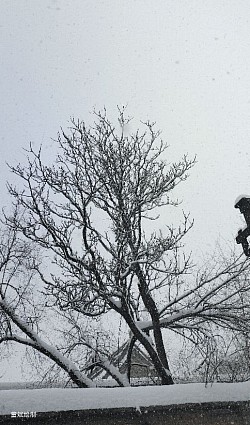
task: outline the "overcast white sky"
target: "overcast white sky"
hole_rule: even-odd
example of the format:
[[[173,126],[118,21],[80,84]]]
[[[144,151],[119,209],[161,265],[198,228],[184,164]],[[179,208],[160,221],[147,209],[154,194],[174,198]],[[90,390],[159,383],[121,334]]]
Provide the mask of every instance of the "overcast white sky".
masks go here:
[[[198,162],[188,182],[178,189],[179,195],[183,200],[183,206],[196,221],[195,233],[200,234],[204,232],[211,248],[219,233],[228,241],[237,230],[240,223],[239,212],[233,209],[234,200],[241,193],[250,193],[248,144],[250,140],[250,3],[243,0],[171,0],[107,0],[103,1],[81,0],[0,0],[1,8],[0,25],[1,55],[1,143],[0,147],[2,188],[8,173],[4,162],[22,160],[22,150],[30,141],[46,144],[50,153],[51,145],[50,138],[55,136],[61,125],[66,128],[70,115],[88,120],[93,107],[102,108],[105,104],[111,116],[115,116],[116,105],[128,104],[128,112],[137,120],[149,118],[157,122],[170,146],[168,160],[175,159],[187,151],[191,156],[197,154]]]
[[[212,250],[219,235],[224,243],[234,243],[233,238],[241,224],[240,213],[233,208],[235,198],[242,193],[250,194],[250,161],[249,157],[250,125],[250,2],[241,0],[0,0],[0,56],[1,78],[0,86],[1,100],[0,127],[0,187],[2,195],[1,207],[9,202],[5,192],[5,181],[9,176],[5,162],[23,161],[23,149],[31,140],[38,145],[43,143],[49,156],[54,143],[49,139],[55,137],[60,127],[67,127],[70,115],[89,121],[93,106],[100,110],[105,104],[111,117],[115,117],[117,105],[128,104],[127,112],[135,118],[135,122],[148,119],[155,120],[162,131],[162,136],[170,144],[168,161],[176,160],[185,153],[197,156],[198,163],[192,171],[189,180],[178,188],[178,196],[184,200],[182,206],[195,220],[193,235],[189,241],[193,249]]]

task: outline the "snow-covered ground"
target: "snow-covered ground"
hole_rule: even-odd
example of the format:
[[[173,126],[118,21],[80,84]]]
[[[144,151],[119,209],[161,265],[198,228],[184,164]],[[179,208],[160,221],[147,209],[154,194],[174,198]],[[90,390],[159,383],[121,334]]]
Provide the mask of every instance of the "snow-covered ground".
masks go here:
[[[60,388],[46,389],[18,390],[0,390],[0,414],[4,415],[14,412],[35,412],[96,409],[100,408],[141,407],[177,404],[213,402],[238,401],[245,401],[250,400],[250,382],[232,384],[224,383],[218,383],[206,386],[203,384],[179,384],[172,386],[164,386],[121,388],[64,389]]]

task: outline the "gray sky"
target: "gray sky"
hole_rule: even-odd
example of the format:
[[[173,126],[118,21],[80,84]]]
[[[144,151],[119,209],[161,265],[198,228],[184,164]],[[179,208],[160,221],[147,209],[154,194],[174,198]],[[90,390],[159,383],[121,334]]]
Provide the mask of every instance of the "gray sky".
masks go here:
[[[0,148],[2,188],[8,173],[3,162],[23,160],[22,148],[31,141],[46,144],[49,154],[52,146],[51,137],[55,137],[60,126],[66,127],[71,115],[88,120],[93,107],[100,108],[106,105],[110,115],[115,117],[117,104],[128,104],[128,113],[137,120],[149,118],[156,121],[169,145],[169,160],[176,159],[184,153],[197,154],[198,163],[191,173],[190,180],[177,190],[183,201],[183,208],[191,213],[197,223],[193,233],[201,234],[205,231],[207,241],[212,246],[219,233],[223,239],[230,240],[240,224],[239,213],[233,209],[234,199],[241,193],[249,193],[249,158],[247,145],[250,140],[250,24],[250,2],[236,0],[182,0],[178,1],[162,0],[108,0],[104,1],[80,0],[0,0],[1,8],[0,24],[1,54],[1,143]],[[200,242],[194,238],[194,245]]]
[[[116,117],[116,105],[128,105],[127,112],[137,121],[149,119],[156,121],[164,139],[170,144],[168,161],[176,160],[185,153],[197,156],[198,163],[192,171],[190,179],[178,188],[178,196],[183,199],[182,209],[189,212],[195,220],[195,227],[188,240],[191,248],[195,251],[201,250],[205,253],[214,249],[215,242],[220,236],[222,243],[233,243],[233,238],[241,224],[240,213],[233,208],[235,198],[241,193],[250,194],[249,180],[250,168],[248,147],[250,139],[250,2],[243,0],[70,0],[0,0],[1,11],[0,18],[1,107],[0,120],[1,127],[0,144],[0,187],[2,195],[2,206],[9,202],[4,192],[5,182],[9,175],[4,161],[14,162],[23,160],[22,148],[32,141],[39,145],[43,143],[49,156],[54,143],[49,139],[55,137],[60,127],[67,127],[70,115],[88,121],[93,107],[100,109],[105,105],[111,117]]]

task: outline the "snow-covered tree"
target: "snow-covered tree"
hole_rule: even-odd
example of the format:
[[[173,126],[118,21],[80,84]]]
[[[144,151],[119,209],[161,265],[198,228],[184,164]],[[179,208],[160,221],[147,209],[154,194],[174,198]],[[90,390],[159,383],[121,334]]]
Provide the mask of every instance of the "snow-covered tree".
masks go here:
[[[155,230],[160,213],[179,203],[172,197],[175,187],[187,178],[187,173],[196,161],[185,156],[179,162],[170,164],[167,159],[167,148],[153,122],[144,123],[144,130],[128,135],[129,121],[120,110],[117,130],[108,119],[106,113],[95,113],[96,121],[92,127],[87,127],[84,122],[73,120],[67,133],[63,131],[57,136],[58,153],[52,166],[44,160],[42,149],[37,151],[30,145],[26,165],[11,166],[12,171],[24,182],[22,187],[8,186],[15,205],[15,214],[4,218],[13,236],[22,235],[24,247],[38,247],[43,250],[44,261],[34,259],[28,268],[40,281],[40,288],[46,300],[43,305],[43,311],[52,307],[72,324],[70,349],[61,350],[47,343],[45,337],[41,338],[38,322],[28,319],[32,316],[27,307],[29,299],[21,289],[27,285],[25,278],[21,279],[17,288],[6,287],[4,272],[5,262],[11,266],[8,252],[13,250],[15,258],[18,241],[13,240],[13,245],[2,256],[2,289],[0,293],[0,307],[3,320],[1,342],[12,340],[32,347],[52,360],[63,369],[78,386],[88,387],[95,385],[84,372],[84,365],[72,360],[74,350],[87,349],[93,352],[92,359],[115,378],[119,385],[129,385],[129,375],[122,375],[112,362],[108,348],[104,343],[99,347],[93,343],[93,337],[80,326],[82,318],[110,317],[110,312],[125,323],[131,335],[131,345],[128,351],[128,365],[134,343],[138,341],[148,354],[163,384],[172,384],[173,380],[167,355],[168,339],[164,335],[165,330],[171,331],[196,344],[203,344],[209,337],[213,338],[213,327],[227,328],[237,333],[250,325],[246,316],[249,306],[245,296],[249,290],[249,280],[240,281],[240,276],[248,267],[248,261],[236,259],[210,270],[195,271],[191,264],[190,257],[182,253],[183,238],[193,225],[185,214],[181,225],[176,229],[168,222],[163,229]],[[25,267],[28,253],[20,266]],[[12,332],[13,324],[17,332]]]

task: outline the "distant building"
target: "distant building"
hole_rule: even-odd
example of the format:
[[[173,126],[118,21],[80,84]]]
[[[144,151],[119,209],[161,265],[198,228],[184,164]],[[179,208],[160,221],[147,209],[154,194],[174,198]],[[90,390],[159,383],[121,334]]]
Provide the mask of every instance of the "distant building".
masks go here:
[[[136,343],[133,348],[131,360],[131,370],[130,374],[131,380],[131,385],[135,386],[144,385],[156,385],[160,383],[160,380],[149,356],[145,353],[142,350]],[[89,371],[88,377],[96,382],[98,386],[112,386],[117,385],[108,372],[107,372],[99,366],[89,366],[90,373]],[[111,357],[112,364],[119,369],[120,373],[127,373],[127,356],[130,342],[128,339],[116,352],[115,351]]]

